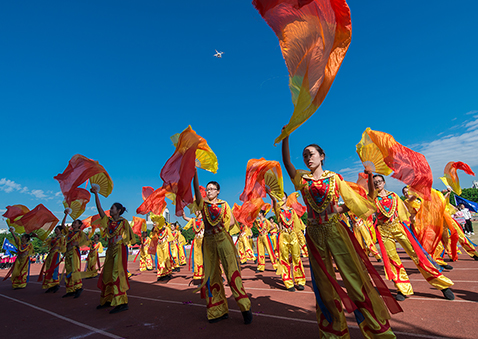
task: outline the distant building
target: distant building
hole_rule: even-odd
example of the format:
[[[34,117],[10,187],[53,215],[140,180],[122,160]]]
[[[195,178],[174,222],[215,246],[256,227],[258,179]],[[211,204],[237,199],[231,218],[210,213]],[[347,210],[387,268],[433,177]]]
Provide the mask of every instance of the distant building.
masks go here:
[[[476,180],[474,180],[472,184],[472,187],[470,188],[474,188],[478,189],[478,181]]]

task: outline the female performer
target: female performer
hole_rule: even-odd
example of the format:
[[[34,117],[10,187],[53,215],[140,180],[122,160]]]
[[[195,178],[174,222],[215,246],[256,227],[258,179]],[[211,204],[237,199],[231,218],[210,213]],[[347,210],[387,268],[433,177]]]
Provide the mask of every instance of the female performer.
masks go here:
[[[151,238],[149,237],[148,236],[146,231],[145,230],[142,234],[140,252],[140,271],[144,271],[148,270],[149,271],[153,270],[153,262],[151,256],[151,254],[149,254],[149,247],[151,242]]]
[[[306,238],[308,246],[313,283],[317,301],[317,309],[316,314],[321,337],[327,338],[338,337],[348,337],[348,329],[342,306],[342,302],[349,313],[353,310],[364,338],[395,338],[388,320],[390,316],[387,309],[371,282],[364,264],[373,276],[376,284],[380,283],[381,292],[389,292],[358,244],[347,226],[339,222],[339,214],[352,210],[358,217],[365,217],[373,213],[373,205],[352,190],[338,174],[322,169],[325,152],[317,145],[309,145],[303,151],[303,160],[310,171],[297,171],[291,162],[289,148],[289,139],[287,136],[282,143],[282,154],[284,165],[296,188],[301,191],[307,208],[308,220]],[[336,281],[332,258],[344,282],[348,295],[342,289]],[[402,310],[388,294],[388,300],[396,307],[395,311]],[[345,204],[337,205],[341,195]]]
[[[398,241],[413,261],[427,282],[437,289],[441,290],[445,298],[450,300],[454,300],[454,293],[448,288],[454,284],[450,279],[442,275],[430,261],[404,222],[408,221],[409,215],[404,204],[398,195],[385,189],[385,178],[381,175],[372,175],[370,171],[368,174],[369,187],[373,181],[374,189],[370,186],[369,193],[369,197],[374,201],[377,208],[378,231],[380,236],[379,241],[384,261],[386,274],[387,278],[394,281],[398,291],[396,297],[397,301],[403,301],[407,295],[413,294],[413,290],[407,274],[399,256],[396,251],[396,246],[395,241]]]
[[[203,259],[202,246],[204,234],[204,225],[201,212],[199,211],[195,211],[196,217],[194,218],[190,218],[185,216],[183,211],[183,219],[188,222],[184,229],[186,230],[192,227],[195,233],[195,236],[192,242],[190,255],[189,260],[189,270],[191,270],[191,258],[192,256],[193,270],[193,279],[197,280],[204,279],[204,272]]]
[[[56,227],[54,231],[55,235],[52,237],[47,239],[46,241],[49,248],[49,252],[41,270],[38,280],[39,281],[43,280],[42,288],[46,289],[45,293],[49,293],[51,292],[55,293],[60,289],[59,280],[59,267],[61,260],[61,254],[66,251],[66,243],[60,227]]]
[[[82,286],[81,263],[81,257],[79,247],[87,243],[87,238],[84,232],[81,231],[82,221],[78,219],[72,222],[71,229],[67,229],[65,225],[66,218],[69,212],[69,209],[65,209],[65,214],[61,224],[62,232],[66,238],[65,266],[66,276],[65,274],[66,294],[61,297],[64,298],[72,296],[75,298],[79,298],[83,290]]]
[[[97,307],[97,310],[111,306],[115,306],[109,313],[113,314],[123,311],[128,310],[128,300],[126,292],[130,287],[128,280],[127,264],[128,260],[128,250],[127,245],[135,243],[135,236],[128,221],[120,216],[127,210],[119,203],[114,203],[110,209],[110,217],[107,216],[101,206],[98,194],[98,188],[96,185],[89,190],[95,195],[95,200],[98,212],[101,218],[101,227],[103,232],[103,236],[108,240],[108,246],[102,272],[101,273],[98,282],[98,287],[101,291],[100,303]]]
[[[269,221],[265,217],[265,211],[261,210],[259,213],[259,217],[254,223],[254,224],[259,232],[259,236],[257,238],[257,266],[256,273],[264,272],[265,268],[265,251],[266,249],[275,270],[278,266],[276,257],[274,252],[273,245],[273,241],[271,241],[271,237],[269,236],[269,232],[271,228]]]
[[[88,254],[87,261],[87,265],[85,275],[85,279],[92,278],[98,276],[98,271],[101,267],[99,259],[99,253],[103,253],[103,246],[99,240],[100,238],[99,234],[94,234],[93,238],[90,244],[90,250]]]
[[[213,323],[228,318],[228,307],[221,275],[220,263],[221,263],[233,295],[242,313],[245,324],[250,324],[252,320],[251,303],[244,289],[240,272],[240,266],[237,260],[237,253],[231,237],[228,232],[229,227],[234,225],[234,218],[227,202],[219,199],[220,187],[218,183],[213,181],[208,183],[206,187],[206,193],[207,199],[203,199],[200,192],[197,171],[194,177],[194,189],[196,198],[197,210],[201,211],[204,218],[205,232],[203,246],[205,277],[200,287],[202,290],[202,297],[207,299],[207,315],[209,322]]]
[[[29,276],[30,256],[33,255],[33,246],[30,240],[30,234],[23,234],[20,239],[15,233],[14,227],[10,227],[10,231],[15,241],[17,248],[17,254],[16,259],[9,273],[5,276],[4,280],[9,276],[11,271],[11,278],[12,286],[14,290],[21,289],[25,288],[27,284]]]

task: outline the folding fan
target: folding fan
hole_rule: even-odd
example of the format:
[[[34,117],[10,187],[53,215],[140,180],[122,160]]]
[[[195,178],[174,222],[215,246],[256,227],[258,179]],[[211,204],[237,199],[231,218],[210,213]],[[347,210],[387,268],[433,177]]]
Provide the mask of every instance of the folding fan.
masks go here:
[[[378,147],[372,141],[366,131],[371,129],[367,128],[362,135],[362,139],[356,146],[356,150],[365,168],[369,167],[373,172],[388,176],[393,171],[385,164],[384,160],[383,155]]]

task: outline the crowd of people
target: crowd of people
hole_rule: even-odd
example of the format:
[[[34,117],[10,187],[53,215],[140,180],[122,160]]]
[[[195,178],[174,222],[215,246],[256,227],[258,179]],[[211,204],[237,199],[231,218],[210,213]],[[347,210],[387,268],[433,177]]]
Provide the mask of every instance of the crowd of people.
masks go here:
[[[404,201],[395,193],[385,189],[385,177],[365,170],[368,188],[361,191],[354,188],[338,174],[323,168],[325,152],[316,144],[305,147],[302,156],[308,171],[297,170],[290,160],[288,136],[281,142],[284,166],[297,191],[301,193],[305,204],[304,210],[298,209],[285,194],[281,199],[267,190],[271,203],[268,208],[261,209],[253,224],[258,233],[254,247],[250,227],[237,221],[228,203],[220,198],[220,184],[212,180],[205,186],[205,196],[201,192],[197,171],[193,180],[195,201],[193,205],[194,217],[182,216],[187,223],[183,230],[192,228],[195,233],[187,260],[186,241],[176,223],[169,223],[160,215],[150,214],[154,225],[150,233],[144,232],[140,238],[140,271],[156,271],[156,280],[166,282],[183,267],[188,265],[201,296],[206,299],[208,321],[214,323],[228,318],[229,312],[224,287],[226,281],[243,316],[245,325],[252,322],[251,302],[241,279],[241,264],[251,261],[255,263],[257,275],[265,270],[267,257],[286,290],[291,292],[305,290],[306,276],[302,260],[308,258],[312,271],[311,278],[317,304],[316,315],[321,337],[332,337],[349,333],[344,311],[354,314],[364,337],[395,337],[389,322],[392,314],[403,311],[397,301],[403,301],[413,293],[412,284],[397,252],[396,243],[400,244],[429,284],[442,292],[445,299],[453,300],[452,281],[441,272],[453,268],[444,261],[445,252],[455,261],[458,242],[469,256],[478,261],[478,253],[467,235],[473,234],[470,212],[463,206],[458,210],[448,203],[449,191],[442,193],[448,207],[442,215],[446,223],[445,232],[456,232],[458,241],[450,245],[445,236],[434,254],[426,252],[415,235],[416,219],[423,202],[406,187],[403,189]],[[98,188],[91,188],[101,221],[101,235],[108,243],[105,259],[101,266],[97,252],[102,251],[99,233],[89,239],[82,230],[82,220],[74,220],[69,228],[65,226],[68,210],[52,236],[46,240],[49,252],[44,261],[39,278],[46,293],[57,293],[60,285],[60,263],[64,263],[66,293],[62,298],[79,298],[83,290],[82,279],[98,277],[98,284],[101,294],[97,309],[112,307],[110,314],[128,310],[128,246],[134,243],[135,236],[128,221],[122,216],[126,209],[118,202],[111,206],[109,216],[104,213],[98,194]],[[29,233],[20,237],[11,229],[18,250],[16,260],[9,273],[14,290],[23,288],[27,285],[28,266],[33,249]],[[371,256],[384,265],[385,278],[394,282],[397,292],[393,296],[370,261]],[[81,271],[81,259],[79,247],[89,243],[90,248],[85,271]],[[337,283],[335,269],[340,273],[345,289]]]

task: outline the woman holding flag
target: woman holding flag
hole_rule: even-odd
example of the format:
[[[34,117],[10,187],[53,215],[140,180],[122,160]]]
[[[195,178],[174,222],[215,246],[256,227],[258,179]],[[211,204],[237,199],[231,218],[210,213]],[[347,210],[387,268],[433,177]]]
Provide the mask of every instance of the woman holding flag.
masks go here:
[[[15,241],[17,248],[17,256],[12,268],[7,274],[4,279],[4,280],[8,278],[11,273],[11,279],[13,290],[22,289],[26,287],[28,281],[29,275],[30,261],[30,257],[33,253],[33,246],[30,240],[30,234],[23,234],[20,239],[16,234],[14,227],[10,227],[10,231]]]
[[[108,217],[101,206],[98,194],[99,188],[94,185],[90,190],[95,196],[95,200],[98,212],[101,218],[101,226],[104,236],[108,241],[108,245],[104,265],[98,281],[98,287],[101,291],[100,303],[96,308],[99,309],[115,306],[110,312],[112,314],[128,310],[128,300],[126,292],[130,287],[128,280],[127,262],[128,258],[128,251],[127,246],[134,243],[135,237],[128,221],[121,216],[126,210],[124,206],[119,203],[114,203],[110,209],[110,217]]]
[[[59,266],[62,260],[60,255],[66,251],[66,243],[60,227],[56,227],[54,231],[54,236],[46,240],[49,250],[46,260],[44,262],[43,266],[39,275],[38,282],[43,280],[42,287],[44,289],[46,289],[45,293],[56,293],[60,287]],[[34,234],[35,238],[37,236]]]

